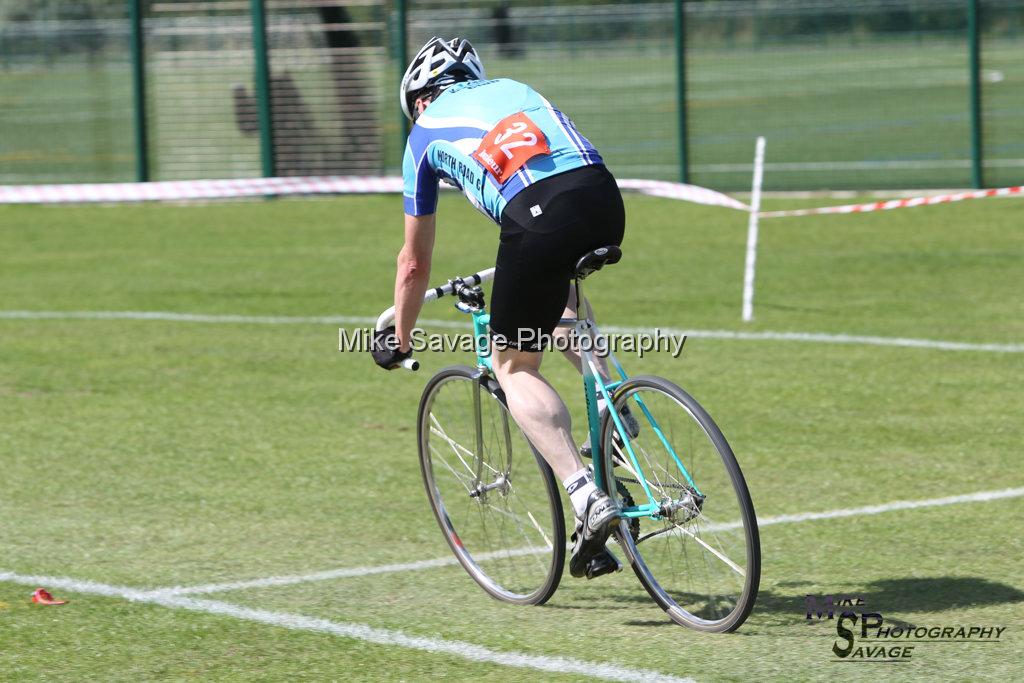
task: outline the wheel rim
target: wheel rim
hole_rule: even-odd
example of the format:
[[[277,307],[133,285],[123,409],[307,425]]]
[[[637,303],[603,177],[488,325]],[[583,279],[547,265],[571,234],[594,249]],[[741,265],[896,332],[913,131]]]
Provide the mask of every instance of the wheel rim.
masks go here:
[[[480,394],[483,449],[478,453],[473,399],[477,381],[463,376],[450,376],[437,384],[422,412],[421,445],[427,457],[424,469],[428,492],[443,531],[456,556],[475,580],[497,597],[514,602],[531,602],[549,587],[554,568],[554,549],[561,537],[556,530],[556,521],[543,471],[538,467],[532,449],[498,397],[483,389]]]
[[[637,461],[636,465],[615,438],[610,438],[614,428],[609,421],[603,442],[611,447],[605,461],[615,453],[613,496],[621,501],[623,488],[640,504],[652,502],[636,476],[637,463],[645,475],[654,498],[664,511],[659,520],[641,516],[639,535],[629,532],[625,521],[620,522],[619,538],[640,576],[658,601],[676,620],[704,628],[726,627],[745,616],[749,606],[750,588],[759,571],[748,534],[749,523],[732,475],[711,434],[683,401],[659,388],[640,386],[627,388],[615,402],[618,409],[627,404],[640,424],[640,434],[630,442]],[[686,471],[679,469],[673,450]],[[651,426],[651,417],[661,430]]]

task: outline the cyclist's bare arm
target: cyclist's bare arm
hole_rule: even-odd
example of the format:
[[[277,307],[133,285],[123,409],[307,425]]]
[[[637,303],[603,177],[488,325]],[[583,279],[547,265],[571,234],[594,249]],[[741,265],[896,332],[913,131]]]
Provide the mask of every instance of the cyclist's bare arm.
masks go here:
[[[435,214],[419,216],[405,215],[405,241],[397,259],[397,270],[394,295],[395,305],[395,325],[401,351],[408,351],[411,343],[411,333],[422,306],[430,275],[431,258],[435,235]]]

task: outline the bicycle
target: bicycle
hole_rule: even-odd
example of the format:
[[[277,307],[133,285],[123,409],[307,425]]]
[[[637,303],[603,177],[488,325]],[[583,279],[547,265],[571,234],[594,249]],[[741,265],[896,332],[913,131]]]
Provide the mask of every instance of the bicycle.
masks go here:
[[[613,536],[644,588],[674,622],[705,632],[731,632],[743,624],[756,599],[760,575],[760,544],[754,509],[741,471],[729,444],[708,413],[684,390],[662,377],[628,376],[610,349],[607,357],[621,379],[607,382],[600,374],[591,345],[580,345],[590,444],[599,444],[592,465],[596,484],[616,500],[622,509]],[[425,303],[450,295],[457,297],[456,308],[472,317],[476,367],[460,365],[443,368],[427,382],[420,401],[417,422],[420,465],[430,505],[451,550],[470,576],[492,597],[509,603],[539,605],[547,601],[558,587],[564,565],[566,538],[560,488],[549,466],[516,425],[492,371],[487,332],[489,320],[481,284],[493,277],[493,267],[427,291]],[[574,278],[578,317],[560,320],[559,327],[571,327],[579,339],[601,337],[588,304],[586,317],[579,316],[583,303],[580,281],[622,257],[620,248],[609,245],[585,254],[577,263]],[[639,434],[630,437],[623,424],[622,411],[627,405],[640,424]],[[393,306],[378,317],[377,330],[393,323]],[[599,416],[596,398],[603,395],[611,408]],[[407,358],[402,366],[416,370],[419,361]]]

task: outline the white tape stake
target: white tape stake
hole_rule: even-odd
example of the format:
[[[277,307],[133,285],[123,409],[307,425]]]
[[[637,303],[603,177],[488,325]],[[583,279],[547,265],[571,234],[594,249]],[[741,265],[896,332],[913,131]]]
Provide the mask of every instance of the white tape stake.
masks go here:
[[[765,140],[764,136],[758,136],[756,146],[750,210],[748,224],[748,231],[743,291],[742,320],[747,323],[753,319],[753,302],[759,214],[760,210],[765,146]]]

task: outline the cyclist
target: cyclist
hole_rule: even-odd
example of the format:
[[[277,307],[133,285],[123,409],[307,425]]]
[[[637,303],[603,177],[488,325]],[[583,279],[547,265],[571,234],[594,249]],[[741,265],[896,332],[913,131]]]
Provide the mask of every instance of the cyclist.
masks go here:
[[[618,517],[618,506],[595,485],[590,469],[583,465],[570,431],[570,417],[563,400],[539,372],[544,344],[562,316],[574,316],[577,305],[570,283],[576,259],[592,249],[622,242],[625,218],[620,191],[598,152],[566,116],[530,86],[508,79],[487,79],[477,52],[467,39],[455,38],[447,41],[434,37],[419,50],[400,83],[400,102],[404,114],[414,122],[406,147],[403,168],[404,184],[405,242],[398,256],[395,289],[396,325],[376,333],[374,359],[382,368],[393,369],[411,354],[411,334],[428,288],[439,179],[461,189],[472,204],[501,227],[491,301],[492,364],[514,419],[566,487],[577,519],[570,568],[572,576],[592,578],[621,568],[604,545]],[[580,357],[567,354],[579,369]]]

